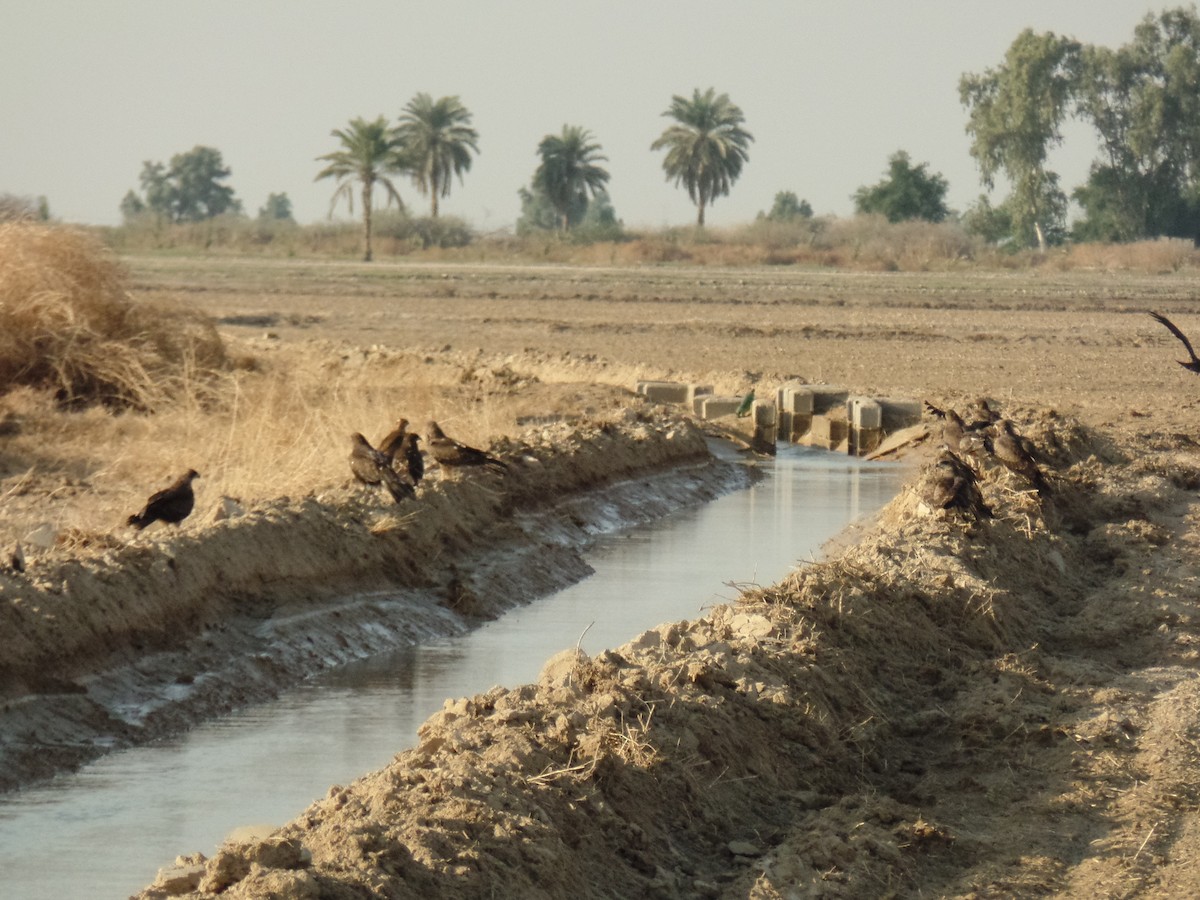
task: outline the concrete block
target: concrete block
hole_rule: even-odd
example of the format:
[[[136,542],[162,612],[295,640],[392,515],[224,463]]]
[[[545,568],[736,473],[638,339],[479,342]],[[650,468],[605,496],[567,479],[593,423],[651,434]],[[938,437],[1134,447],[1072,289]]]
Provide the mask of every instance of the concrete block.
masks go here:
[[[687,395],[685,401],[687,403],[695,409],[695,403],[698,398],[704,396],[712,395],[714,390],[713,385],[704,385],[692,383],[687,385]]]
[[[637,393],[641,394],[651,401],[663,403],[682,403],[688,401],[688,385],[682,383],[659,381],[643,381],[637,383]]]
[[[731,416],[735,414],[742,401],[742,397],[723,397],[714,395],[697,398],[700,405],[699,415],[705,420],[709,420],[726,416]]]
[[[782,397],[780,408],[796,414],[811,416],[813,414],[814,398],[813,391],[807,386],[788,386],[782,389]]]
[[[840,387],[828,385],[809,385],[808,390],[812,393],[813,401],[812,414],[818,415],[827,413],[835,407],[841,406],[849,398],[849,391]]]
[[[776,452],[776,427],[773,421],[765,424],[756,424],[752,439],[752,446],[755,451],[775,456]],[[774,409],[773,403],[769,406]]]
[[[882,429],[882,408],[879,403],[869,397],[854,397],[847,400],[847,417],[853,426],[860,429],[866,428],[875,429]]]
[[[754,422],[756,427],[765,426],[775,427],[776,419],[777,408],[773,400],[754,400],[752,413]]]
[[[796,443],[799,439],[808,434],[811,428],[813,417],[810,413],[803,414],[799,413],[792,413],[791,440]]]
[[[834,449],[847,441],[849,433],[849,422],[843,418],[834,418],[822,415],[813,417],[811,426],[806,443],[828,449]]]
[[[792,442],[792,433],[794,414],[786,409],[780,409],[777,414],[778,419],[776,432],[778,441]]]
[[[920,423],[922,416],[923,409],[921,401],[890,398],[875,398],[882,409],[882,427],[888,434]]]
[[[882,442],[884,433],[882,428],[859,428],[851,427],[847,449],[850,454],[856,456],[863,456],[874,452]]]

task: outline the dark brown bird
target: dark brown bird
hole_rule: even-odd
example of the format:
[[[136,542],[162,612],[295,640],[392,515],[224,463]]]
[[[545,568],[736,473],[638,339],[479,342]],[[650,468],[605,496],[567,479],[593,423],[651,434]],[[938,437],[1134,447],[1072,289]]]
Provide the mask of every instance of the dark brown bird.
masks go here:
[[[1027,449],[1021,436],[1016,432],[1011,420],[1001,419],[992,426],[992,447],[995,458],[1012,471],[1026,478],[1033,483],[1040,496],[1049,491],[1049,485],[1033,457]]]
[[[453,469],[467,467],[484,467],[501,472],[507,471],[508,467],[505,463],[479,449],[462,444],[447,436],[435,421],[430,420],[427,427],[427,442],[430,452],[442,468],[443,476],[447,468]]]
[[[393,429],[383,437],[379,444],[379,452],[383,454],[390,460],[394,460],[407,431],[408,422],[407,418],[400,418]]]
[[[925,482],[924,489],[925,498],[933,507],[941,509],[956,509],[969,514],[976,519],[993,517],[992,511],[983,499],[974,469],[949,448],[944,446]]]
[[[388,490],[394,501],[398,503],[416,496],[412,485],[407,483],[392,467],[390,458],[374,448],[370,444],[362,434],[357,432],[350,435],[351,451],[349,455],[350,468],[355,478],[362,483],[373,486],[382,486]]]
[[[1170,332],[1182,342],[1190,358],[1188,361],[1176,360],[1182,367],[1194,373],[1200,373],[1200,359],[1195,352],[1189,340],[1177,326],[1163,314],[1150,310],[1149,315],[1166,327]]]
[[[417,445],[421,438],[416,432],[408,432],[404,437],[396,454],[406,467],[407,473],[413,485],[419,484],[424,474],[424,462],[422,454]]]
[[[127,523],[140,531],[157,520],[177,525],[194,510],[194,496],[192,481],[201,476],[194,470],[190,470],[168,487],[151,495],[140,512],[128,518]]]

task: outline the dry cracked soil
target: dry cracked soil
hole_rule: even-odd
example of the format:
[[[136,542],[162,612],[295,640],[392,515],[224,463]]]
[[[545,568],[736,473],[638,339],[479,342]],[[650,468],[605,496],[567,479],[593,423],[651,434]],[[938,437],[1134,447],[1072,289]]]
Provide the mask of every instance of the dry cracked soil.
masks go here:
[[[1188,273],[1054,272],[849,273],[769,267],[752,269],[377,265],[131,258],[136,296],[176,296],[214,316],[229,339],[257,346],[309,344],[331,354],[379,346],[506,373],[505,390],[549,400],[589,387],[605,408],[574,423],[498,429],[498,447],[538,469],[460,513],[452,483],[427,490],[428,516],[399,521],[345,497],[280,500],[233,520],[82,557],[33,559],[29,576],[2,575],[5,717],[45,704],[80,710],[95,672],[155,656],[196,673],[248,658],[233,636],[214,650],[190,641],[245,603],[256,616],[288,621],[297,606],[401,584],[413,592],[414,608],[388,625],[405,639],[419,638],[418,616],[491,614],[528,590],[472,539],[492,527],[536,569],[568,571],[573,557],[534,520],[552,496],[586,532],[588,491],[613,491],[633,474],[658,473],[665,505],[700,501],[745,477],[709,462],[697,428],[677,411],[651,408],[628,393],[635,378],[700,380],[730,394],[798,379],[963,409],[985,395],[1027,436],[1049,483],[1042,492],[984,451],[970,457],[989,516],[939,508],[932,500],[941,423],[928,419],[930,438],[908,452],[912,475],[904,489],[852,543],[693,622],[665,624],[594,658],[572,650],[548,661],[538,681],[448,701],[390,766],[340,787],[272,835],[175,861],[139,897],[343,898],[388,897],[1192,897],[1200,895],[1198,611],[1200,436],[1194,417],[1200,380],[1174,363],[1182,347],[1144,312],[1158,308],[1200,336],[1193,302],[1200,280]],[[195,710],[163,709],[164,727],[181,727],[240,699],[217,695]],[[466,563],[448,573],[419,552],[442,540],[456,542]],[[170,611],[155,603],[112,606],[115,583],[153,600],[178,583]],[[258,665],[296,678],[312,663],[298,656]],[[342,638],[380,611],[361,603]],[[329,592],[297,593],[297,581],[322,582]],[[272,552],[237,555],[258,542]]]

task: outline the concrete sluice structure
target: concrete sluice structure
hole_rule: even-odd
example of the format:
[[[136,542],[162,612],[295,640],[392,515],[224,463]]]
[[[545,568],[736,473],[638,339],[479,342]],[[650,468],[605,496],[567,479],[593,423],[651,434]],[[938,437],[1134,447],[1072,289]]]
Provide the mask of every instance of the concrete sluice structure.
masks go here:
[[[756,398],[744,412],[752,424],[750,443],[758,452],[773,453],[778,441],[807,445],[863,457],[878,452],[887,438],[919,424],[922,412],[920,400],[858,396],[838,386],[789,382],[776,387],[774,397]],[[736,415],[746,402],[746,396],[716,396],[711,385],[663,381],[639,381],[636,392],[654,402],[686,405],[698,419],[711,420]]]

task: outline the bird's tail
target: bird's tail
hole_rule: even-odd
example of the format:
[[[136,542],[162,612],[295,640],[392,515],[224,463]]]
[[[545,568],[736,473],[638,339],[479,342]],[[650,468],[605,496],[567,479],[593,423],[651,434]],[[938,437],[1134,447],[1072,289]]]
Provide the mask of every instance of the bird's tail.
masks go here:
[[[154,520],[148,516],[144,512],[128,516],[127,524],[135,528],[140,531],[153,522]]]
[[[508,465],[495,457],[487,456],[484,463],[484,467],[497,472],[506,472],[510,469]]]
[[[396,503],[400,503],[407,499],[414,499],[416,495],[413,486],[404,480],[392,468],[381,468],[381,474],[384,485]]]

